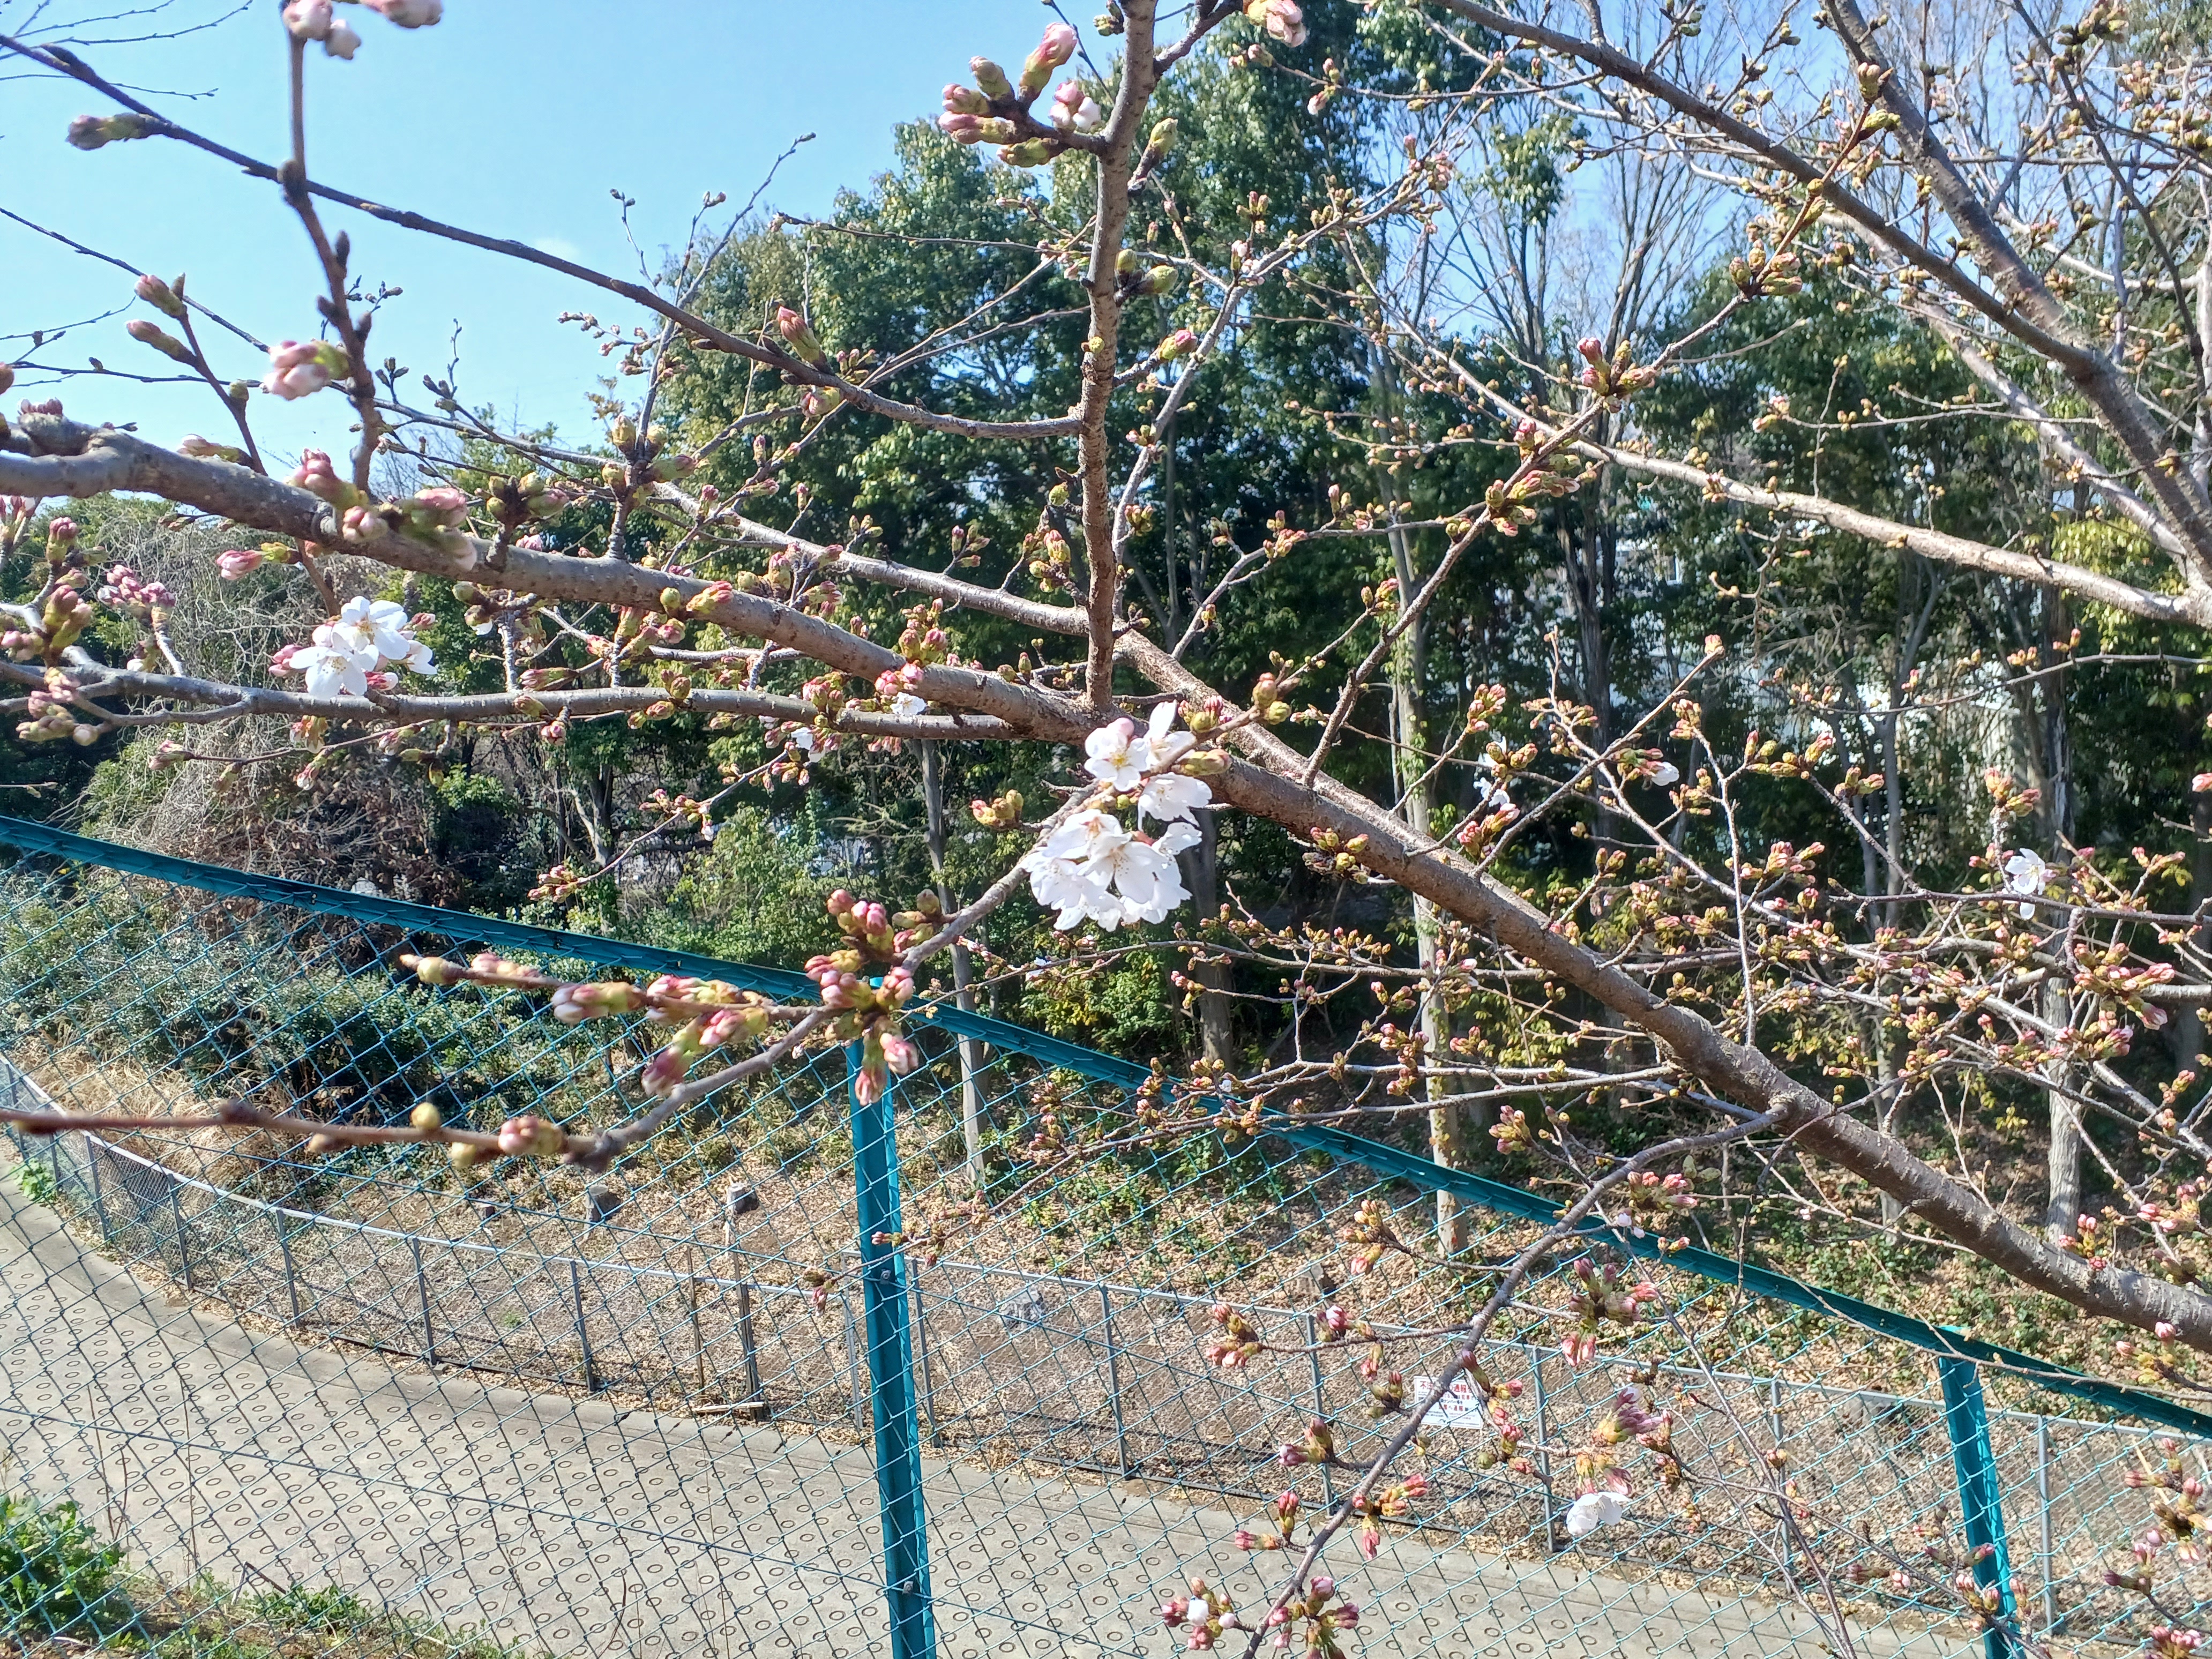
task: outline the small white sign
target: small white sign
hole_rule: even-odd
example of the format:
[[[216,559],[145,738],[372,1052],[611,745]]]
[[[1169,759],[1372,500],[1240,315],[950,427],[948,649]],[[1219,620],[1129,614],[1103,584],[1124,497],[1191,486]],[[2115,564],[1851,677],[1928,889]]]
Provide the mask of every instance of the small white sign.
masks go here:
[[[1486,1426],[1488,1421],[1486,1406],[1468,1374],[1462,1372],[1455,1376],[1449,1389],[1425,1419],[1425,1425],[1447,1428]],[[1435,1378],[1417,1376],[1409,1380],[1408,1406],[1415,1404],[1435,1387]]]

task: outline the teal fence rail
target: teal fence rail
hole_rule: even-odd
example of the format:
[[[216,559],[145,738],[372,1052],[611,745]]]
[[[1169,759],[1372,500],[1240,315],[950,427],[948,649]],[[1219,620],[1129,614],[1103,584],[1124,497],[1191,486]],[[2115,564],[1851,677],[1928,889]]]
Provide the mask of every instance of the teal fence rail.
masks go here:
[[[734,1087],[600,1177],[533,1165],[465,1183],[432,1148],[363,1148],[313,1161],[273,1140],[181,1129],[17,1140],[28,1193],[0,1218],[0,1416],[8,1419],[1,1539],[83,1537],[112,1557],[102,1596],[0,1599],[0,1634],[171,1641],[306,1619],[398,1652],[1153,1653],[1180,1647],[1155,1610],[1203,1577],[1215,1601],[1264,1610],[1285,1558],[1235,1547],[1285,1489],[1325,1514],[1395,1421],[1369,1415],[1364,1344],[1325,1341],[1330,1305],[1372,1322],[1408,1385],[1447,1371],[1484,1278],[1428,1255],[1439,1190],[1468,1206],[1474,1261],[1498,1257],[1553,1216],[1548,1199],[1431,1163],[1347,1125],[1281,1124],[1257,1139],[1186,1139],[1042,1175],[1027,1151],[1038,1133],[1124,1121],[1140,1067],[944,1006],[920,1025],[927,1063],[873,1107],[854,1101],[834,1052]],[[1523,1442],[1512,1458],[1479,1407],[1449,1401],[1413,1460],[1427,1489],[1364,1559],[1344,1534],[1325,1564],[1365,1612],[1349,1643],[1365,1654],[1820,1651],[1808,1598],[1844,1607],[1855,1641],[1922,1654],[2136,1644],[2154,1618],[2202,1618],[2199,1601],[2169,1588],[2160,1614],[2104,1578],[2153,1518],[2129,1471],[2178,1462],[2201,1479],[2212,1421],[2188,1408],[1699,1249],[1674,1251],[1598,1224],[1587,1250],[1653,1278],[1666,1313],[1595,1363],[1575,1366],[1557,1348],[1558,1265],[1510,1309],[1483,1352]],[[563,972],[684,972],[804,995],[798,975],[187,863],[0,820],[0,1080],[13,1103],[176,1117],[236,1093],[284,1098],[325,1117],[399,1121],[421,1102],[483,1127],[526,1109],[600,1126],[635,1111],[627,1075],[655,1044],[649,1026],[556,1026],[520,995],[420,987],[397,955],[489,946]],[[1565,1523],[1623,1388],[1668,1412],[1685,1486],[1629,1458],[1636,1497],[1620,1522],[1577,1539]],[[1341,1284],[1346,1222],[1371,1204],[1417,1251]],[[1246,1366],[1209,1364],[1212,1306],[1230,1304],[1267,1344]],[[1316,1415],[1334,1423],[1342,1464],[1282,1464]],[[875,1243],[899,1227],[944,1236],[934,1261]],[[1954,1579],[1998,1595],[1996,1620],[1973,1617]]]

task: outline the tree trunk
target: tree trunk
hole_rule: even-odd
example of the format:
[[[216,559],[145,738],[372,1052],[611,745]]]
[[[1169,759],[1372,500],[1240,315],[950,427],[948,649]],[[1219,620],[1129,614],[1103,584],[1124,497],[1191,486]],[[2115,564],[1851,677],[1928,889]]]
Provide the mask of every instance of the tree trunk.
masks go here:
[[[1420,1004],[1431,1157],[1448,1168],[1468,1168],[1470,1133],[1480,1130],[1452,1099],[1456,1085],[1446,1070],[1452,1034],[1450,1014],[1438,982],[1440,921],[1434,905],[1417,896],[1413,902],[1418,957],[1424,977]],[[1419,692],[1425,671],[1425,623],[1416,621],[1391,659],[1390,672],[1395,745],[1398,759],[1401,817],[1418,836],[1431,835],[1434,799],[1422,739]],[[1470,1227],[1459,1200],[1440,1191],[1435,1197],[1438,1248],[1448,1255],[1466,1249],[1470,1241]],[[1394,523],[1389,535],[1401,594],[1412,594],[1416,586],[1408,537]]]
[[[2193,793],[2191,798],[2191,830],[2190,902],[2193,913],[2199,913],[2212,896],[2212,794]],[[2177,1068],[2199,1069],[2207,1036],[2203,1012],[2197,1005],[2189,1003],[2174,1011],[2169,1039]],[[2212,942],[2212,926],[2196,929],[2196,945],[2201,951]]]
[[[2040,720],[2037,755],[2051,860],[2060,865],[2069,860],[2073,823],[2072,757],[2064,676],[2046,676],[2038,682]],[[2056,1061],[2045,1072],[2051,1085],[2046,1091],[2050,1139],[2047,1166],[2046,1233],[2055,1240],[2074,1237],[2081,1209],[2082,1127],[2077,1107],[2066,1093],[2067,1070]],[[2070,608],[2058,589],[2043,590],[2042,620],[2045,643],[2063,643],[2072,632]],[[2041,1012],[2046,1023],[2061,1030],[2071,1022],[2069,986],[2056,978],[2044,986]],[[2069,942],[2063,928],[2048,946],[2055,953],[2066,950]]]
[[[961,1115],[966,1173],[970,1182],[980,1189],[985,1179],[982,1139],[985,1126],[985,1113],[978,1079],[982,1064],[980,1044],[963,1036],[958,1042],[962,1104]],[[927,741],[920,743],[927,824],[927,842],[938,901],[948,914],[958,908],[946,880],[945,861],[945,834],[943,781],[937,744]],[[956,941],[951,950],[956,1004],[962,1012],[975,1012],[969,952],[964,942]]]

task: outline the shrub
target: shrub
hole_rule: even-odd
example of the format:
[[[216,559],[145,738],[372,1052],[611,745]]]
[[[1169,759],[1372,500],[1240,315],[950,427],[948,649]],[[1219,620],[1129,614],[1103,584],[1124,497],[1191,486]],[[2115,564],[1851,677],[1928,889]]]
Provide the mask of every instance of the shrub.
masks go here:
[[[122,1551],[101,1541],[70,1501],[48,1506],[25,1497],[0,1495],[0,1635],[88,1635],[101,1639],[125,1630],[136,1621],[135,1608],[115,1581]]]

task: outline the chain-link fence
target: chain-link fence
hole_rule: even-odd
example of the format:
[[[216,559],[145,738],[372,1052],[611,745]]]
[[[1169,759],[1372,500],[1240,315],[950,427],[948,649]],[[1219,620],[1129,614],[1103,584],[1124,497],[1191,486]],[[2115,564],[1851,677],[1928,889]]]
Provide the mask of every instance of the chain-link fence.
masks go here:
[[[1125,1117],[1138,1071],[1042,1036],[947,1009],[922,1030],[927,1063],[878,1109],[855,1106],[835,1053],[730,1089],[600,1177],[518,1160],[469,1181],[430,1147],[367,1146],[313,1160],[271,1137],[180,1127],[31,1139],[0,1226],[0,1403],[9,1449],[0,1486],[0,1630],[26,1639],[252,1640],[301,1628],[392,1653],[1147,1653],[1176,1646],[1154,1610],[1195,1577],[1263,1611],[1285,1558],[1235,1547],[1284,1488],[1326,1512],[1400,1419],[1375,1414],[1365,1344],[1328,1340],[1329,1304],[1370,1321],[1409,1389],[1449,1370],[1492,1261],[1532,1236],[1549,1206],[1335,1129],[1157,1141],[1040,1173],[1032,1143]],[[1368,1654],[1815,1653],[1825,1638],[1802,1605],[1833,1598],[1862,1650],[1937,1655],[1986,1641],[2106,1648],[2198,1606],[2168,1586],[2160,1613],[2104,1578],[2153,1515],[2127,1472],[2172,1455],[2204,1477],[2193,1415],[1698,1252],[1647,1265],[1664,1315],[1580,1366],[1556,1347],[1557,1263],[1508,1309],[1481,1358],[1523,1439],[1515,1456],[1479,1401],[1449,1400],[1408,1461],[1427,1488],[1363,1559],[1348,1529],[1323,1561],[1366,1613],[1347,1643]],[[642,1023],[557,1026],[521,994],[423,988],[396,957],[490,945],[562,972],[685,970],[789,994],[795,976],[243,876],[0,824],[27,855],[0,882],[0,1075],[14,1105],[183,1120],[230,1096],[286,1100],[330,1121],[402,1121],[419,1102],[481,1127],[526,1109],[600,1127],[635,1110],[626,1082],[657,1038]],[[1624,1387],[1668,1411],[1684,1483],[1631,1460],[1638,1492],[1624,1519],[1579,1540],[1565,1525]],[[1340,1286],[1346,1219],[1370,1203],[1417,1248]],[[2011,1609],[1991,1638],[1951,1581],[1977,1541]],[[1211,1363],[1217,1303],[1234,1306],[1267,1346],[1242,1366]],[[1458,1194],[1467,1249],[1434,1257],[1437,1185]],[[1340,1462],[1283,1466],[1315,1417],[1333,1424]],[[931,1258],[873,1242],[898,1227],[943,1235]],[[1626,1234],[1588,1244],[1607,1262],[1650,1248]],[[76,1577],[9,1571],[9,1553]]]

